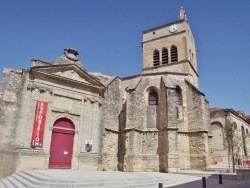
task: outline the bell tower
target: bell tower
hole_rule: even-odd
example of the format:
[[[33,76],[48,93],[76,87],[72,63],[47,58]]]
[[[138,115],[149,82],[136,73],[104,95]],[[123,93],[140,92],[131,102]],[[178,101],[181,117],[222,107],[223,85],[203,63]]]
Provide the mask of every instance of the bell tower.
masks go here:
[[[143,32],[143,39],[142,43],[143,53],[143,65],[142,72],[145,73],[165,73],[169,75],[169,76],[174,75],[178,75],[179,79],[182,77],[186,79],[198,88],[198,75],[196,53],[195,42],[185,11],[182,6],[180,9],[180,19],[176,21],[172,22],[150,29]]]

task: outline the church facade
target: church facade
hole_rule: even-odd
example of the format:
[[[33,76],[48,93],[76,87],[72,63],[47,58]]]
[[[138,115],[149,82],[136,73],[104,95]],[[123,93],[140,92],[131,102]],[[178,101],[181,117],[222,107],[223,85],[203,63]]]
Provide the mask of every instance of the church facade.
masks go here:
[[[124,78],[97,73],[88,73],[78,58],[78,52],[70,48],[64,50],[64,54],[52,62],[48,62],[33,58],[30,69],[4,69],[0,97],[0,117],[1,123],[0,146],[1,178],[17,171],[28,169],[46,169],[50,168],[101,170],[139,171],[152,171],[171,172],[183,169],[197,169],[202,170],[211,164],[211,145],[209,105],[199,87],[195,42],[184,9],[181,7],[179,20],[144,31],[142,43],[143,57],[142,73]]]
[[[214,108],[210,108],[211,130],[212,140],[211,145],[213,152],[214,162],[231,162],[234,157],[235,163],[239,166],[246,165],[249,158],[250,153],[249,149],[250,145],[250,139],[249,135],[250,127],[250,116],[245,114],[243,111],[236,111],[232,109],[228,108]]]

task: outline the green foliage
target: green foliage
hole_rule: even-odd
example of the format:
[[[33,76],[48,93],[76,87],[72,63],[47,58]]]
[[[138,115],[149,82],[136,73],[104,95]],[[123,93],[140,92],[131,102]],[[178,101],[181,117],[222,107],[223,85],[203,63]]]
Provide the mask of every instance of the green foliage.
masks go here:
[[[231,119],[226,119],[226,123],[224,128],[226,137],[227,144],[228,150],[228,155],[232,157],[233,168],[233,172],[235,172],[235,166],[236,162],[234,161],[238,160],[237,157],[234,156],[238,156],[239,153],[242,145],[242,141],[241,134],[238,133],[237,127],[234,127],[234,124],[229,120]]]
[[[235,152],[240,150],[240,148],[242,145],[242,137],[240,133],[239,135],[237,128],[235,128],[232,122],[228,119],[227,118],[226,122],[224,130],[225,129],[226,138],[229,150],[234,150]]]

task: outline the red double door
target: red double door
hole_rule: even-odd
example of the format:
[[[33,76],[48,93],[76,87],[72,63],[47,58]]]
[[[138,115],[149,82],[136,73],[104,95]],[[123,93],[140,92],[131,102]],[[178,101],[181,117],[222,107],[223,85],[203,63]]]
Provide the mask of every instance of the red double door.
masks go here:
[[[71,163],[73,151],[73,146],[74,136],[75,132],[73,123],[69,120],[65,118],[61,118],[56,121],[53,127],[50,150],[49,168],[53,168],[70,169],[71,167]]]

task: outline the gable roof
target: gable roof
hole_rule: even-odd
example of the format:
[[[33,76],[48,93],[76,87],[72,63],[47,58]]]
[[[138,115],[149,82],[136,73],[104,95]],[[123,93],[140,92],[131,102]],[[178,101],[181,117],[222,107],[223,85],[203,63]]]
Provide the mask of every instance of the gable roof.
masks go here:
[[[32,67],[30,70],[30,74],[31,74],[42,79],[48,79],[61,81],[63,83],[68,83],[72,85],[72,86],[75,85],[86,86],[102,90],[106,87],[94,77],[89,74],[82,68],[74,64],[60,64],[62,65],[58,65],[40,66]]]

